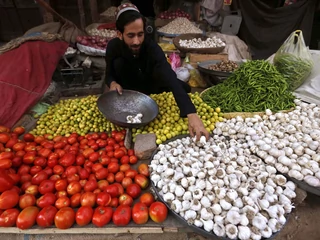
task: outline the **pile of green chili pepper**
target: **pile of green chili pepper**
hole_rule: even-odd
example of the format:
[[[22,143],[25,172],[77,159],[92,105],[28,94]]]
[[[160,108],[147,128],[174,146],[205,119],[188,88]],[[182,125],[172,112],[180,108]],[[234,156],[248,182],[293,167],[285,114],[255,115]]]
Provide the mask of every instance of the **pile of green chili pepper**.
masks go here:
[[[280,73],[283,74],[287,81],[291,90],[294,90],[298,88],[304,81],[309,75],[311,73],[313,66],[313,64],[312,60],[305,59],[297,56],[293,54],[288,53],[286,54],[280,54],[275,56],[274,60],[274,64]]]
[[[264,60],[256,60],[254,61],[249,61],[243,64],[228,78],[223,82],[210,88],[202,94],[202,99],[209,105],[214,108],[219,106],[224,112],[260,112],[269,109],[273,111],[276,111],[289,109],[295,106],[294,101],[295,98],[292,93],[288,88],[288,84],[284,76],[278,72],[275,66]]]

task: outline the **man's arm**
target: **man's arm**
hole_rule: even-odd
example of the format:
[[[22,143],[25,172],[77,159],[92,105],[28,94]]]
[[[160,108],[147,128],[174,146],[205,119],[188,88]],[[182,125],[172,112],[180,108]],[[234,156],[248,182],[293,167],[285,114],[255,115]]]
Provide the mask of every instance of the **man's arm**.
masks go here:
[[[164,54],[162,50],[158,44],[152,44],[152,50],[153,58],[155,62],[154,70],[155,76],[159,77],[161,81],[164,81],[165,85],[169,87],[173,94],[178,106],[180,110],[180,117],[187,117],[187,115],[192,113],[196,113],[196,110],[190,98],[182,86],[178,81],[181,81],[177,77],[175,72],[173,71]]]

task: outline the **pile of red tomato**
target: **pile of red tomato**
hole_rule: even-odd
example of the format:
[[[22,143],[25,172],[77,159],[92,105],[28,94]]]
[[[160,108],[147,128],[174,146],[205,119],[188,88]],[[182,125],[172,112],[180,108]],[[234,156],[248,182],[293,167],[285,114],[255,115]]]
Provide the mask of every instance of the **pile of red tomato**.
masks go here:
[[[18,126],[11,133],[7,127],[0,126],[0,227],[11,227],[16,226],[21,229],[27,229],[36,224],[42,227],[56,226],[61,229],[66,229],[72,227],[74,223],[84,226],[92,222],[96,227],[102,227],[112,221],[116,226],[125,226],[132,220],[137,224],[145,224],[149,218],[158,223],[163,222],[167,216],[167,208],[162,202],[156,202],[151,192],[141,193],[149,185],[149,170],[146,164],[140,164],[136,170],[130,166],[138,161],[133,150],[124,148],[124,131],[119,132],[113,131],[110,136],[106,133],[94,133],[81,136],[75,133],[67,137],[45,135],[36,137],[27,132],[19,139],[24,132],[24,128]]]

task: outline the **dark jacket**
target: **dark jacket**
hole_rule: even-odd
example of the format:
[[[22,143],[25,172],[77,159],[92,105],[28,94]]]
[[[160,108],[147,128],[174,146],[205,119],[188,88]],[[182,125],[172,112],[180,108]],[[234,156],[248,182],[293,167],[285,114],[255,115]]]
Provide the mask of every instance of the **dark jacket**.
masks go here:
[[[185,117],[191,113],[196,113],[196,110],[183,86],[182,82],[178,80],[175,73],[172,69],[159,45],[151,40],[146,39],[141,47],[139,57],[134,57],[129,48],[118,38],[116,38],[111,40],[108,44],[106,52],[106,82],[109,87],[111,82],[115,81],[125,89],[135,90],[147,94],[157,94],[166,91],[172,91],[173,94],[179,108],[181,117]]]

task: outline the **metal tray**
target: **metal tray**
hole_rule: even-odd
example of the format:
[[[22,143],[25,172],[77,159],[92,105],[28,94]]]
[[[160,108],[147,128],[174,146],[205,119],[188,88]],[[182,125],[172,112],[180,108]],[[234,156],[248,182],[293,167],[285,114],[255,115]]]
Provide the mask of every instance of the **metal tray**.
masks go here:
[[[177,213],[171,209],[169,205],[165,202],[163,198],[159,193],[158,189],[154,184],[152,180],[151,182],[150,180],[153,191],[159,200],[165,204],[168,209],[169,213],[178,221],[185,226],[188,227],[198,234],[209,239],[226,240],[231,240],[230,238],[224,237],[220,237],[213,233],[209,232],[208,232],[202,228],[197,227],[193,225],[188,224],[186,220]],[[166,144],[170,142],[190,136],[189,134],[183,134],[174,137],[168,140],[161,144]],[[281,231],[285,226],[289,220],[290,214],[286,215],[287,222],[283,225],[282,229],[272,235],[268,240],[273,240]],[[153,153],[149,161],[149,163],[151,162],[154,156],[159,150],[158,147]],[[266,238],[261,238],[262,240]]]
[[[229,77],[233,72],[225,72],[212,70],[208,69],[208,66],[216,64],[222,62],[219,60],[210,60],[208,61],[200,62],[198,65],[198,70],[202,72],[210,75],[213,76],[225,77]],[[238,66],[239,65],[243,64],[241,62],[237,62]]]

